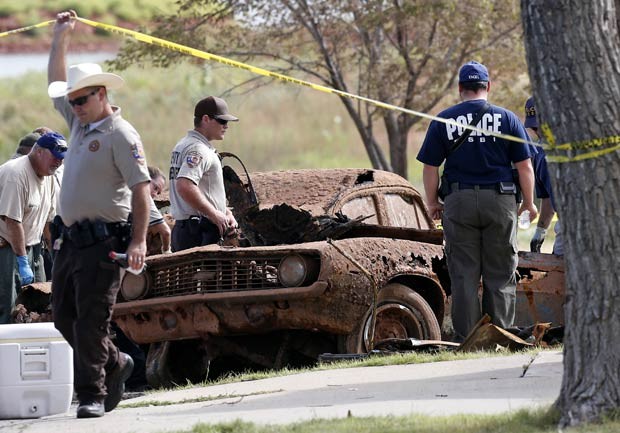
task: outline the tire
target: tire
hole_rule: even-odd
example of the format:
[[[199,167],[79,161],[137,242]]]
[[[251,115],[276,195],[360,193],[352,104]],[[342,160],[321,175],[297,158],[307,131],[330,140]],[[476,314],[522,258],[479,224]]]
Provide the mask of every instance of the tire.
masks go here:
[[[153,388],[169,388],[190,383],[198,383],[206,380],[209,372],[210,361],[202,341],[198,339],[169,341],[150,344],[146,362],[146,375],[147,383]]]
[[[403,339],[410,338],[430,340],[441,340],[441,332],[439,323],[432,309],[423,297],[412,289],[399,283],[392,283],[385,286],[379,291],[377,303],[377,310],[374,340],[374,345],[383,340],[391,338],[399,338]],[[353,332],[345,337],[341,349],[347,353],[366,353],[371,350],[370,333],[372,314],[372,306],[364,316],[362,321]]]

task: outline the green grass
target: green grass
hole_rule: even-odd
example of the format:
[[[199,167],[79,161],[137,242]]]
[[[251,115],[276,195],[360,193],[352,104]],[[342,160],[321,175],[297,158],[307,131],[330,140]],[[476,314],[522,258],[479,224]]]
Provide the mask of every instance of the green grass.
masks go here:
[[[406,352],[390,354],[382,354],[372,355],[366,358],[358,360],[345,360],[319,364],[305,368],[283,368],[275,370],[232,372],[215,380],[192,384],[180,385],[167,390],[179,390],[241,382],[258,380],[293,375],[315,371],[320,371],[364,367],[416,364],[496,357],[517,354],[517,353],[534,356],[544,349],[534,347],[517,352],[509,352],[505,350],[466,352],[458,352],[446,349],[435,352]],[[163,390],[157,390],[146,393],[148,394],[160,392]],[[562,350],[560,345],[553,350]]]
[[[259,171],[298,168],[369,167],[369,162],[357,132],[336,96],[278,83],[260,89],[251,94],[226,97],[231,112],[239,116],[241,120],[231,124],[224,141],[214,143],[220,150],[233,152],[243,160],[250,171]],[[193,107],[200,98],[211,94],[220,95],[233,85],[249,78],[251,74],[236,69],[220,68],[208,68],[182,63],[170,69],[133,67],[120,73],[126,80],[125,87],[111,94],[112,102],[122,107],[124,117],[134,125],[142,137],[149,162],[167,170],[171,148],[192,127]],[[37,126],[46,125],[65,134],[69,133],[63,120],[54,110],[46,93],[47,84],[45,73],[30,73],[20,78],[6,79],[0,89],[0,158],[6,159],[13,153],[19,138]],[[418,168],[416,163],[412,163],[414,173]]]
[[[130,21],[138,24],[147,22],[152,17],[158,13],[165,12],[170,13],[176,10],[175,0],[99,0],[95,1],[61,0],[48,1],[44,0],[22,0],[18,2],[4,2],[0,7],[0,17],[13,16],[20,26],[35,24],[43,20],[52,19],[58,12],[70,9],[76,10],[77,15],[92,19],[103,16],[113,16],[124,21]]]
[[[137,403],[130,403],[121,405],[124,408],[135,408],[155,406],[164,406],[182,404],[187,404],[204,402],[225,399],[232,399],[230,398],[240,399],[251,396],[269,394],[281,392],[283,390],[275,390],[271,391],[265,391],[242,394],[230,394],[198,397],[196,398],[186,399],[179,401],[170,401],[148,400]]]
[[[454,433],[558,433],[557,427],[558,415],[555,411],[547,409],[541,409],[536,411],[523,410],[506,414],[494,415],[460,415],[436,417],[421,415],[374,417],[350,417],[341,419],[325,420],[321,419],[308,421],[287,425],[260,425],[239,421],[211,425],[203,424],[198,424],[190,430],[180,430],[175,433],[317,433],[329,432],[336,433]],[[620,430],[620,423],[616,420],[610,420],[600,424],[590,424],[569,431],[572,433],[614,433]]]

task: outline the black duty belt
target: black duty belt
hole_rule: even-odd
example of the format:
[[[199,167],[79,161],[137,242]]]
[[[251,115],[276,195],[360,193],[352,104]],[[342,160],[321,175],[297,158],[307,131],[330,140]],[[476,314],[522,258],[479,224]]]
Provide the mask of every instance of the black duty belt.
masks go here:
[[[499,185],[495,184],[483,184],[479,185],[462,183],[458,183],[458,189],[461,190],[473,190],[477,189],[488,190],[497,190]]]
[[[72,224],[71,226],[66,227],[60,218],[56,218],[54,221],[57,226],[53,228],[58,231],[54,237],[61,237],[72,242],[79,248],[84,248],[113,237],[117,237],[126,242],[131,237],[131,227],[130,223],[124,222],[119,222],[109,223],[101,221],[92,221],[86,220]]]

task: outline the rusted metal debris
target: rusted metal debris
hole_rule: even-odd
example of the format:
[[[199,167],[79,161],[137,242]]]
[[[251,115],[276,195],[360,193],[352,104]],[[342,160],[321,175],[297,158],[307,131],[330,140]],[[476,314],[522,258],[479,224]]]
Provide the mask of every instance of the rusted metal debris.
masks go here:
[[[469,352],[485,350],[496,350],[503,348],[513,350],[518,350],[523,348],[532,346],[532,344],[527,342],[513,334],[497,326],[492,324],[490,316],[486,315],[478,322],[474,328],[465,339],[458,350],[462,352]]]
[[[561,343],[563,336],[563,327],[551,328],[551,323],[537,323],[525,328],[510,328],[505,330],[491,323],[491,319],[489,315],[485,315],[476,325],[461,345],[458,350],[465,352],[483,350],[496,350],[500,348],[511,350],[518,350],[526,347],[537,346],[547,347],[551,345]]]
[[[283,203],[269,208],[249,212],[240,221],[241,230],[251,246],[264,246],[284,244],[294,244],[324,240],[330,238],[338,239],[356,225],[360,224],[364,219],[363,217],[352,220],[341,214],[337,214],[333,217],[327,215],[315,216],[303,209]]]
[[[16,300],[16,305],[11,314],[11,319],[12,323],[25,323],[48,322],[53,321],[51,309],[51,282],[41,282],[23,286]]]
[[[565,280],[564,275],[564,264],[563,257],[550,254],[533,253],[521,251],[519,255],[519,259],[517,271],[519,278],[517,286],[517,298],[515,320],[515,325],[522,327],[537,323],[550,322],[553,326],[564,325]]]

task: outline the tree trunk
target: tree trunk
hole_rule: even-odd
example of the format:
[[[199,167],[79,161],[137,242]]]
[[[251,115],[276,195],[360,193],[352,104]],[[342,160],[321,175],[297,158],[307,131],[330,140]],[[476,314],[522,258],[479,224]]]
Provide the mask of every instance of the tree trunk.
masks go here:
[[[614,0],[521,0],[527,59],[541,127],[547,124],[551,132],[546,138],[549,144],[573,143],[571,151],[548,149],[548,158],[568,157],[571,161],[550,163],[549,168],[565,244],[566,286],[564,357],[564,373],[560,396],[556,404],[561,413],[560,427],[570,426],[600,419],[602,415],[620,407],[620,273],[617,266],[620,253],[620,158],[617,150],[612,150],[620,141],[620,55],[617,15]],[[590,140],[611,137],[610,144],[597,145]]]

